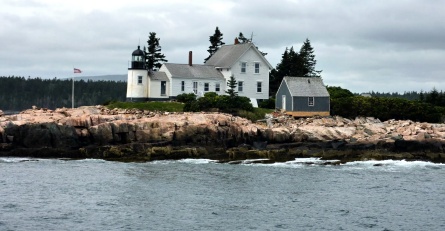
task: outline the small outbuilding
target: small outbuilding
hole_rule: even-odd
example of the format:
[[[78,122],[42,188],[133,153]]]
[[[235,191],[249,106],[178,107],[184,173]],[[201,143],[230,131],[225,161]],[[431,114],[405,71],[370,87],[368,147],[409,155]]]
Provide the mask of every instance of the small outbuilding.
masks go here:
[[[276,108],[279,109],[287,114],[297,117],[306,117],[318,115],[321,116],[330,116],[330,96],[323,82],[321,77],[293,77],[287,76],[284,77],[276,94]]]

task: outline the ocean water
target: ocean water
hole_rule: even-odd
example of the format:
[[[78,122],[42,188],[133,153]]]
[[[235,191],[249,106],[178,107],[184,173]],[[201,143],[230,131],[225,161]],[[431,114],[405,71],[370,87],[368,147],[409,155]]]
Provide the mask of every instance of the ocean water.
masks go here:
[[[319,165],[319,159],[298,159],[286,163],[266,164],[253,164],[250,160],[241,165],[219,164],[211,160],[197,160],[161,161],[142,163],[124,163],[99,160],[78,160],[11,158],[0,158],[0,230],[288,230],[445,230],[445,165],[425,162],[387,161],[354,162],[338,166]]]

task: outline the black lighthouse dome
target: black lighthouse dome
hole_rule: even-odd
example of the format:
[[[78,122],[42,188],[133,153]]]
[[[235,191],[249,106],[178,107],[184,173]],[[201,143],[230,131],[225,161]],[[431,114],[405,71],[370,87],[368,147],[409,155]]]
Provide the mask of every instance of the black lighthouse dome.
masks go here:
[[[137,49],[133,51],[132,56],[132,60],[131,69],[145,69],[145,65],[144,58],[145,54],[144,53],[140,48],[140,46],[139,45]]]

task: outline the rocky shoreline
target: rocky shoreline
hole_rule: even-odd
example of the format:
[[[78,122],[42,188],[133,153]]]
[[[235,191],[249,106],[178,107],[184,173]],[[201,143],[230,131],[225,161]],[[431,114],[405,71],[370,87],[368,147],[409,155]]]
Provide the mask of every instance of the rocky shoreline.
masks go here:
[[[96,158],[121,161],[145,161],[190,158],[202,158],[219,160],[220,162],[239,163],[244,160],[256,159],[256,162],[268,163],[293,160],[299,157],[318,157],[330,161],[326,164],[336,164],[358,160],[373,160],[393,159],[418,160],[445,163],[445,124],[420,123],[407,120],[401,121],[391,120],[383,122],[373,118],[357,118],[353,120],[339,117],[324,117],[297,119],[277,113],[272,114],[262,121],[254,123],[246,119],[223,113],[175,113],[146,111],[134,109],[108,109],[102,106],[91,106],[72,109],[64,108],[53,110],[37,108],[29,109],[13,115],[4,115],[0,110],[0,156],[11,156],[47,158]]]

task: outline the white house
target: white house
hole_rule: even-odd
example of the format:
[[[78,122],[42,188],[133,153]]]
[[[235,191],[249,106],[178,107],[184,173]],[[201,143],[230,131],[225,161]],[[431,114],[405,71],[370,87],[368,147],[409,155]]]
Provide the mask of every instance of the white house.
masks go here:
[[[232,74],[238,83],[237,91],[239,96],[244,96],[255,99],[261,100],[269,98],[269,71],[273,68],[253,43],[238,44],[236,39],[234,45],[225,45],[219,48],[205,64],[192,64],[192,52],[189,52],[189,64],[184,64],[164,63],[158,71],[147,71],[144,64],[143,59],[144,52],[139,48],[132,53],[132,61],[131,66],[128,70],[127,93],[127,101],[151,101],[168,100],[174,98],[178,95],[184,93],[193,93],[201,96],[208,92],[215,92],[218,94],[224,94],[227,87],[227,82]]]

